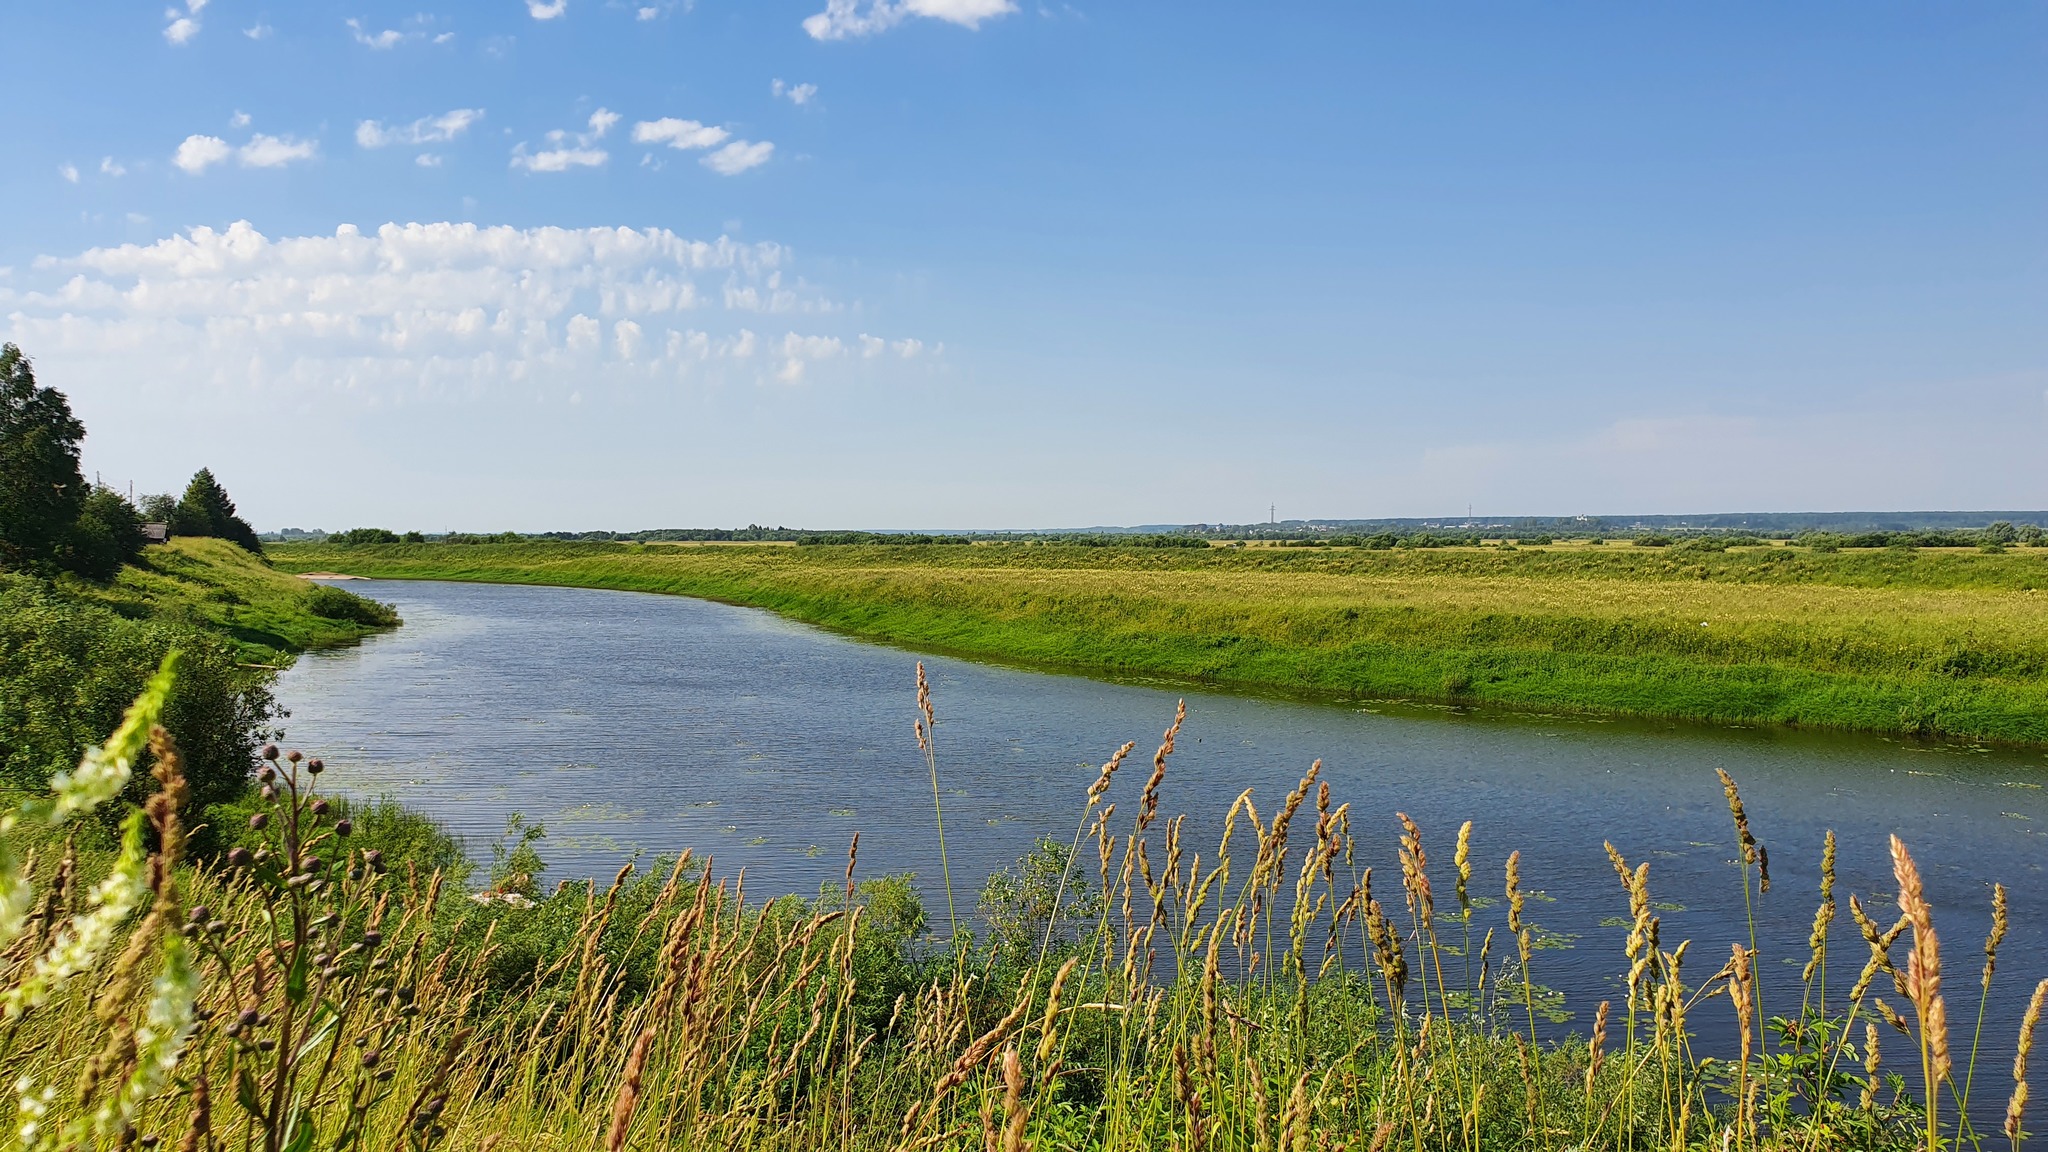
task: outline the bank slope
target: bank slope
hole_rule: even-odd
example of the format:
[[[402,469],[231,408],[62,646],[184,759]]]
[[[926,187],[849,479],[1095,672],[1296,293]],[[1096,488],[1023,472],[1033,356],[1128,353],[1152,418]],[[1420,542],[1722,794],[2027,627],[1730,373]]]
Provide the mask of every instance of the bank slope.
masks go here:
[[[1668,555],[1639,550],[1370,552],[1330,549],[1209,551],[1028,546],[928,547],[696,547],[539,544],[511,545],[286,546],[273,551],[279,568],[376,576],[562,585],[683,594],[754,606],[860,637],[921,648],[1099,674],[1153,676],[1227,688],[1275,689],[1342,699],[1401,698],[1722,722],[1779,724],[2048,744],[2048,555],[2037,550],[2001,555],[1942,553],[1820,554],[1780,547],[1747,553]]]

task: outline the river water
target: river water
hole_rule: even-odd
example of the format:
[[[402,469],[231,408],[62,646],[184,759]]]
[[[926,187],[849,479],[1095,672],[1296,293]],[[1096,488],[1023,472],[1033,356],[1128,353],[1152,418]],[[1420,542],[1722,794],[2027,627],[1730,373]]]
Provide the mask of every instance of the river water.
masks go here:
[[[1422,825],[1443,907],[1458,823],[1474,820],[1475,890],[1498,898],[1505,856],[1519,848],[1525,886],[1543,892],[1528,915],[1571,946],[1538,953],[1536,977],[1566,993],[1582,1030],[1596,1000],[1615,996],[1627,905],[1601,845],[1610,839],[1632,862],[1648,858],[1666,945],[1693,938],[1692,974],[1707,975],[1747,933],[1731,823],[1714,769],[1738,779],[1754,830],[1769,850],[1775,888],[1759,901],[1767,1012],[1790,1010],[1813,910],[1822,837],[1832,827],[1841,842],[1836,978],[1845,989],[1865,954],[1847,914],[1847,894],[1859,892],[1887,924],[1894,914],[1887,835],[1901,834],[1920,863],[1944,938],[1953,1017],[1968,1021],[1994,879],[2010,888],[2013,930],[2000,959],[1999,1051],[2033,981],[2048,975],[2048,759],[2041,753],[1818,734],[1302,702],[1061,676],[923,655],[933,683],[947,848],[963,917],[983,879],[1046,837],[1070,839],[1098,765],[1126,739],[1140,745],[1109,797],[1131,814],[1160,735],[1184,695],[1189,717],[1164,785],[1164,813],[1189,813],[1190,846],[1211,853],[1224,809],[1247,786],[1267,815],[1316,758],[1394,904],[1397,810]],[[608,877],[622,864],[693,849],[725,876],[744,869],[749,893],[812,892],[843,875],[848,839],[859,831],[861,873],[916,872],[936,925],[945,916],[930,779],[913,735],[915,652],[860,643],[751,609],[647,593],[373,580],[348,587],[397,606],[406,626],[350,649],[304,656],[279,682],[290,744],[328,760],[330,785],[354,794],[391,796],[441,819],[484,858],[514,812],[544,825],[548,880]]]

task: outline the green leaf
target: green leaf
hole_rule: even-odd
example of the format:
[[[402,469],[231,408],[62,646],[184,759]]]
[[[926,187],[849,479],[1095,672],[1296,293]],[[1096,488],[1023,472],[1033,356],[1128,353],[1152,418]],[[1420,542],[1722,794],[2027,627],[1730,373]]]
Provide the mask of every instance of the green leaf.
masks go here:
[[[309,1120],[303,1109],[294,1109],[291,1118],[288,1141],[284,1144],[282,1152],[309,1152],[313,1145],[316,1135],[316,1128]]]
[[[259,1100],[257,1085],[254,1078],[245,1066],[237,1069],[235,1087],[237,1100],[241,1107],[260,1122],[266,1116]]]
[[[309,990],[309,964],[307,947],[294,948],[293,961],[287,973],[285,992],[288,1000],[295,1004],[304,1002]]]

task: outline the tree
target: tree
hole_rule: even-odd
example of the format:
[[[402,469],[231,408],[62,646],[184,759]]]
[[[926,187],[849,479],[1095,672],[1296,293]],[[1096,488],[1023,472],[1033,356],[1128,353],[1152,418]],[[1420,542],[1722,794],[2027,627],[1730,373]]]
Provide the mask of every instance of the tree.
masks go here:
[[[146,522],[169,524],[174,519],[178,502],[176,496],[167,493],[142,496],[140,504],[140,512]]]
[[[89,490],[79,468],[79,446],[85,427],[73,415],[62,392],[37,386],[30,362],[15,344],[0,345],[0,563],[16,568],[47,567],[67,544]]]
[[[121,567],[139,556],[144,545],[141,514],[123,495],[101,485],[94,487],[84,500],[64,561],[66,567],[90,579],[108,581],[118,574]]]
[[[252,552],[262,554],[261,544],[252,527],[237,515],[234,503],[209,470],[203,467],[195,474],[177,505],[170,523],[171,533],[182,536],[207,536],[226,539]]]

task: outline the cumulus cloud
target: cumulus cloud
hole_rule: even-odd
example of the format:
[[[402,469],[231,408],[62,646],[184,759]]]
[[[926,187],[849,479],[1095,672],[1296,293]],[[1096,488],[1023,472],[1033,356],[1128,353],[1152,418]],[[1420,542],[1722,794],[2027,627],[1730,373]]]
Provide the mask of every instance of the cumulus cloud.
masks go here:
[[[189,0],[183,11],[175,6],[165,9],[165,17],[169,22],[162,33],[166,41],[174,45],[184,45],[197,36],[201,29],[198,17],[210,0]]]
[[[862,37],[886,31],[911,18],[937,19],[975,30],[984,22],[1018,10],[1013,0],[865,0],[827,0],[826,9],[807,18],[802,22],[803,29],[816,40],[835,40]]]
[[[436,168],[442,166],[444,157],[434,153],[421,153],[415,157],[415,164],[420,167],[427,168]]]
[[[697,121],[673,118],[664,118],[659,120],[637,122],[632,133],[632,140],[637,143],[664,144],[679,151],[713,147],[727,140],[730,134],[724,128],[704,125]]]
[[[818,89],[816,85],[811,83],[803,83],[787,86],[784,81],[778,78],[771,82],[771,94],[777,98],[787,98],[791,103],[800,107],[806,105],[816,96]]]
[[[660,8],[652,6],[643,6],[637,9],[636,18],[640,21],[652,21],[660,16]]]
[[[125,175],[127,171],[125,167],[119,163],[111,156],[105,156],[99,164],[99,171],[104,175],[117,178]]]
[[[754,288],[754,299],[789,300],[791,314],[826,314],[832,303],[793,277],[791,253],[777,244],[690,239],[664,229],[511,227],[450,223],[387,224],[370,233],[345,225],[330,235],[271,237],[240,221],[220,231],[203,227],[150,244],[95,248],[74,256],[37,260],[32,285],[0,287],[0,335],[38,349],[104,389],[195,388],[278,395],[295,404],[322,396],[353,405],[492,399],[504,393],[598,387],[608,380],[681,380],[728,365],[742,377],[793,373],[848,357],[848,346],[838,334],[792,330],[769,340],[742,326],[714,286]],[[144,362],[163,366],[157,373],[136,370]]]
[[[230,117],[230,126],[238,128],[248,126],[252,121],[252,117],[248,113],[238,110]]]
[[[536,20],[550,20],[563,16],[566,11],[568,0],[527,0],[527,7],[530,14]]]
[[[173,164],[188,174],[197,175],[212,165],[228,160],[233,151],[222,138],[209,135],[194,134],[189,136],[180,144],[173,157]]]
[[[68,182],[74,184],[78,183],[80,179],[80,173],[76,166],[68,162],[59,165],[58,172],[61,177]]]
[[[348,18],[345,23],[357,43],[375,50],[388,50],[409,39],[408,34],[397,29],[388,28],[377,32],[370,32],[357,18]]]
[[[358,124],[355,136],[359,148],[373,149],[396,145],[418,145],[450,142],[460,136],[484,116],[484,109],[458,108],[434,117],[423,117],[408,124],[387,126],[380,121],[366,120]]]
[[[596,167],[608,162],[608,152],[595,146],[623,117],[601,106],[587,120],[587,131],[573,135],[563,130],[552,130],[544,137],[551,147],[532,152],[524,141],[516,145],[511,158],[511,167],[537,173],[563,172],[576,167]]]
[[[702,158],[701,163],[722,175],[735,175],[766,163],[772,155],[775,146],[770,142],[752,142],[736,139]]]
[[[250,39],[259,41],[267,38],[274,33],[274,29],[267,24],[260,22],[243,30],[243,34]]]
[[[559,173],[578,167],[601,167],[608,159],[608,153],[602,149],[562,148],[529,153],[523,144],[515,149],[511,162],[511,167],[537,173]]]
[[[234,158],[245,168],[274,168],[313,158],[318,155],[318,141],[300,140],[289,135],[275,136],[259,133],[237,149],[217,136],[197,134],[189,136],[181,143],[172,159],[174,165],[191,175],[199,175],[212,166]]]
[[[288,135],[281,137],[258,133],[235,153],[239,162],[243,167],[262,168],[282,167],[295,162],[311,159],[319,153],[317,141],[296,139]]]

